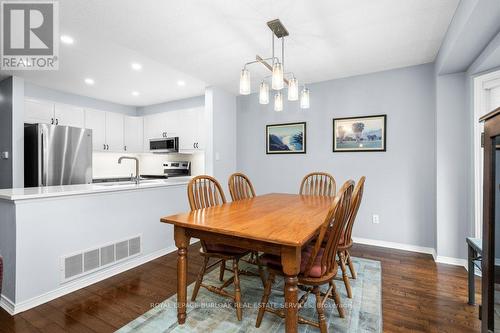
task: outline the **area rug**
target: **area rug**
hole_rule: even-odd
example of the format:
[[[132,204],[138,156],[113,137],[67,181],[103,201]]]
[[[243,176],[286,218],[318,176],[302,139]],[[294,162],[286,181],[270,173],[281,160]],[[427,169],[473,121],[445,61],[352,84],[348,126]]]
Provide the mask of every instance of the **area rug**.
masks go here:
[[[255,322],[258,311],[259,303],[263,293],[262,283],[258,277],[248,276],[242,276],[240,280],[242,293],[243,311],[243,321],[238,321],[231,300],[210,292],[203,288],[200,289],[196,302],[189,302],[187,310],[187,319],[184,325],[177,325],[176,299],[175,295],[154,307],[149,311],[120,329],[119,333],[138,332],[150,333],[157,332],[258,332],[265,333],[284,332],[284,320],[266,311],[260,328],[255,328]],[[358,275],[356,280],[351,280],[353,295],[352,299],[347,298],[345,287],[342,281],[335,281],[346,313],[346,318],[340,318],[333,300],[325,302],[325,312],[327,319],[329,332],[382,332],[381,285],[381,266],[379,261],[357,258],[353,258],[354,265]],[[272,306],[277,307],[283,304],[283,279],[278,277],[273,287],[270,302]],[[315,297],[311,294],[304,306],[300,311],[300,315],[308,319],[317,321],[317,315],[315,307]],[[219,268],[205,275],[204,282],[215,285],[219,285]],[[317,328],[307,325],[299,325],[299,332],[320,332]],[[253,267],[243,262],[240,264],[243,269],[252,270]],[[192,293],[194,283],[188,287],[188,301]],[[231,285],[226,289],[231,292]],[[232,274],[228,271],[226,277]],[[299,298],[302,293],[299,289]],[[338,276],[341,277],[340,269]]]

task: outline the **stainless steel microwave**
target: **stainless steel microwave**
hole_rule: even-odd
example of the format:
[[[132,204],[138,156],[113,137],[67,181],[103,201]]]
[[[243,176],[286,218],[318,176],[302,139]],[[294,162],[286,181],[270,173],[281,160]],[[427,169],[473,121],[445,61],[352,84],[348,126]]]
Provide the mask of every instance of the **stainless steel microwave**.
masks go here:
[[[149,139],[149,148],[150,152],[157,153],[177,153],[179,150],[179,138],[177,137],[171,137],[167,138]]]

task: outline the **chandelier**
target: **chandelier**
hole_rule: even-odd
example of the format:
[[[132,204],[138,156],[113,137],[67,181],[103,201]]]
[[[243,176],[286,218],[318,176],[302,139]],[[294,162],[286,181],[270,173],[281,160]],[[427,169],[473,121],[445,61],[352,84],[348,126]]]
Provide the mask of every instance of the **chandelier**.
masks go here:
[[[251,93],[251,81],[250,72],[247,67],[258,62],[271,71],[272,74],[263,78],[259,86],[259,104],[268,104],[270,100],[270,86],[268,82],[270,78],[271,84],[271,88],[275,91],[274,100],[274,110],[278,112],[283,110],[283,91],[285,84],[288,88],[287,93],[287,97],[289,101],[299,101],[299,83],[293,72],[285,72],[284,45],[285,37],[290,35],[279,19],[275,19],[266,23],[272,32],[272,56],[268,58],[263,58],[256,54],[256,60],[246,63],[243,68],[240,75],[240,85],[239,90],[241,95],[247,95]],[[310,91],[304,84],[300,94],[300,107],[303,109],[308,109],[310,105]],[[275,56],[275,38],[281,41],[281,58]],[[272,61],[270,65],[268,61]]]

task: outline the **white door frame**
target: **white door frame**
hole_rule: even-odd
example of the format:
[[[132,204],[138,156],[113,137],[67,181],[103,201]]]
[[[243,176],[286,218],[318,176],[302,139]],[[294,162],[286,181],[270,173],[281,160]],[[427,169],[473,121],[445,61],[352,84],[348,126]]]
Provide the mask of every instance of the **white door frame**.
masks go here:
[[[481,134],[483,131],[483,124],[479,123],[479,119],[484,115],[490,112],[490,89],[500,86],[500,70],[478,76],[474,78],[474,102],[474,117],[473,121],[474,133],[474,203],[475,207],[474,226],[474,237],[478,238],[482,238],[482,224],[483,194],[483,150],[481,147]]]

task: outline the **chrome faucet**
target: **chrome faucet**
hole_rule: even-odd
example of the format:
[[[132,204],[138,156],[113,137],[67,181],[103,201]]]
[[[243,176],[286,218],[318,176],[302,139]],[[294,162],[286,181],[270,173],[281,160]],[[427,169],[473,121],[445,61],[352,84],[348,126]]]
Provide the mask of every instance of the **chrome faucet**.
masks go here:
[[[136,173],[135,177],[131,177],[131,181],[133,181],[138,185],[140,182],[139,166],[139,162],[138,158],[125,156],[123,156],[118,159],[118,164],[121,164],[123,159],[127,159],[134,160],[136,163]]]

